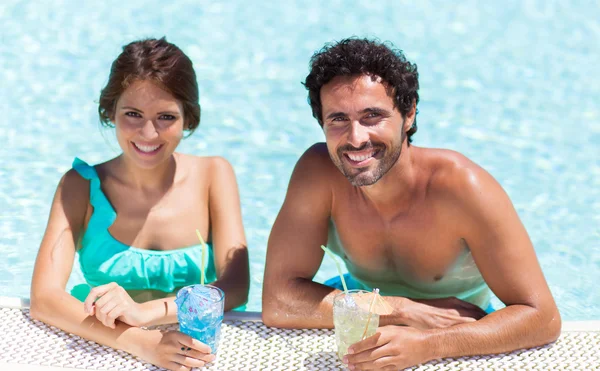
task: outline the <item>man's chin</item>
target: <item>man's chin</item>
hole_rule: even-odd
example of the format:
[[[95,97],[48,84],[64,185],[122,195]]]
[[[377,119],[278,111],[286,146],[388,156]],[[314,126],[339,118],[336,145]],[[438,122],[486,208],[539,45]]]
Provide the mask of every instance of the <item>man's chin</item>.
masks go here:
[[[370,172],[363,172],[356,174],[352,174],[348,172],[344,172],[344,174],[349,181],[352,185],[358,187],[369,186],[374,184],[380,179],[376,177]]]

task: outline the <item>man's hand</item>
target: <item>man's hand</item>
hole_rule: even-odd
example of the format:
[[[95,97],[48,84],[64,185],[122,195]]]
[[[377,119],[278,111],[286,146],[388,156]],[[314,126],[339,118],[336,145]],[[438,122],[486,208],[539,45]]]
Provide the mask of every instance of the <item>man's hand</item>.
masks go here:
[[[115,329],[115,320],[119,320],[131,326],[139,327],[144,325],[147,321],[145,314],[140,305],[133,300],[124,288],[113,282],[108,284],[95,287],[91,290],[84,303],[84,309],[89,316],[94,316],[107,327]]]
[[[487,313],[476,305],[467,302],[454,297],[438,299],[418,300],[403,298],[385,297],[397,310],[391,315],[399,318],[398,324],[405,325],[421,329],[444,328],[459,324],[473,322],[484,317]]]
[[[379,328],[376,334],[349,347],[349,353],[344,358],[344,363],[347,363],[350,370],[395,370],[402,369],[424,363],[432,359],[426,341],[425,335],[421,330],[413,328],[389,325]]]

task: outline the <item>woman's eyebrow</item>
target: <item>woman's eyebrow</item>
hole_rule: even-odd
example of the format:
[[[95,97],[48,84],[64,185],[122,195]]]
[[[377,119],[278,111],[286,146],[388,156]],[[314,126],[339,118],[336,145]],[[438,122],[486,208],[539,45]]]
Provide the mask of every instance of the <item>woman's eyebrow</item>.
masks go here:
[[[119,109],[128,109],[133,110],[138,112],[143,113],[143,111],[137,108],[129,106],[124,106]]]

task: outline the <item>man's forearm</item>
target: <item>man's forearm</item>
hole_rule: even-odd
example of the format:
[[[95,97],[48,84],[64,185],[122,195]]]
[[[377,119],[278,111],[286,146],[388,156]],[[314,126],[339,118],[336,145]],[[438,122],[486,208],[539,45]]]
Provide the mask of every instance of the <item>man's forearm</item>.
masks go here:
[[[558,314],[544,316],[540,311],[526,305],[512,305],[490,314],[479,321],[440,329],[425,330],[428,347],[432,351],[431,359],[483,354],[495,354],[543,345],[556,340],[560,333],[560,318]]]
[[[263,322],[268,326],[286,328],[333,328],[333,309],[332,305],[334,296],[342,291],[340,291],[307,279],[298,278],[290,281],[285,284],[278,283],[276,292],[269,292],[274,290],[266,290],[263,301]]]
[[[284,288],[278,286],[278,294],[265,295],[263,303],[263,320],[268,326],[288,328],[333,328],[333,298],[342,291],[315,282],[307,279],[298,278],[290,281]],[[387,325],[408,325],[407,316],[405,309],[408,299],[401,297],[392,297],[388,296],[384,299],[394,308],[394,312],[389,315],[381,316],[379,322],[380,326]]]

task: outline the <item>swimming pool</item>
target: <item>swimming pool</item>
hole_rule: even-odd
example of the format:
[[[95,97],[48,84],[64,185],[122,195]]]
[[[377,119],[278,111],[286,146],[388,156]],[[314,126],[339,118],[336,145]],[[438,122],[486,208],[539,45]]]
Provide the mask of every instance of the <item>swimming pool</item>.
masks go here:
[[[221,155],[232,161],[240,184],[244,220],[251,253],[252,283],[248,310],[259,310],[267,236],[283,199],[294,162],[309,145],[324,138],[306,103],[306,93],[301,83],[308,72],[308,59],[323,43],[352,35],[373,36],[396,43],[419,68],[421,88],[419,130],[414,139],[415,145],[450,148],[462,152],[492,173],[508,191],[534,243],[541,264],[565,321],[600,319],[600,165],[600,75],[596,66],[600,56],[600,5],[592,1],[582,2],[507,1],[500,4],[463,1],[458,4],[435,2],[371,1],[289,2],[247,5],[244,1],[229,1],[226,5],[204,0],[166,4],[161,1],[129,2],[105,1],[94,5],[67,0],[49,5],[7,0],[0,3],[0,20],[3,25],[0,46],[0,107],[4,116],[0,124],[0,252],[0,296],[28,296],[34,258],[40,243],[56,183],[76,156],[95,164],[119,153],[111,131],[100,130],[95,107],[100,90],[107,78],[109,67],[122,45],[136,38],[167,35],[168,40],[179,45],[194,61],[201,91],[202,118],[199,130],[183,142],[180,151],[203,155]],[[316,279],[323,280],[335,274],[335,267],[326,258]]]

